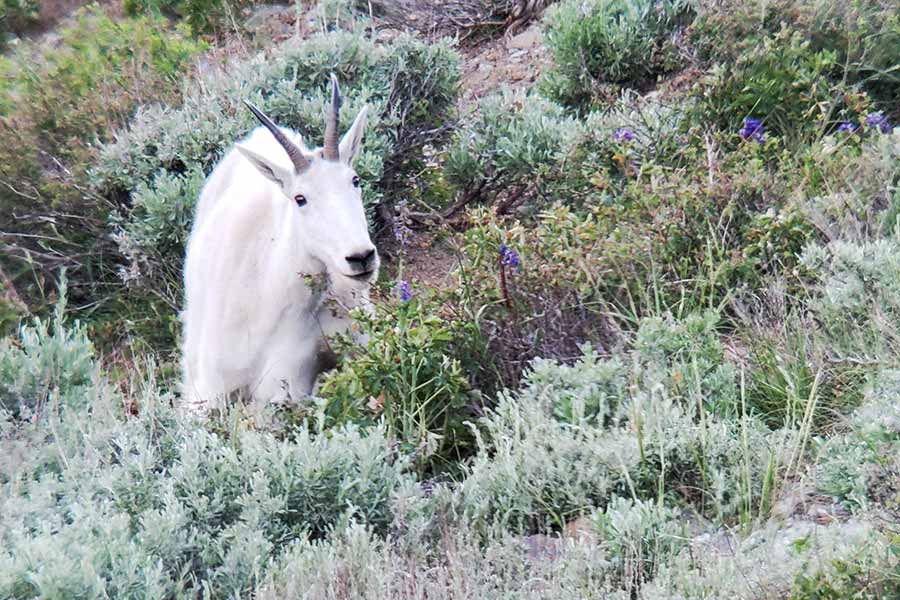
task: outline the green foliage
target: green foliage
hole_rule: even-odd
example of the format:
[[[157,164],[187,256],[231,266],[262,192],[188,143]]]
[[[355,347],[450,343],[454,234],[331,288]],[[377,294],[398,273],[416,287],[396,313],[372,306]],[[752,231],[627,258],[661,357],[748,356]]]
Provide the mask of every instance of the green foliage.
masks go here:
[[[599,426],[606,426],[623,418],[621,400],[625,395],[628,382],[626,369],[619,359],[601,360],[591,346],[585,346],[581,357],[569,368],[561,369],[555,361],[539,358],[534,360],[526,377],[526,382],[538,399],[552,406],[553,417],[564,423],[574,424],[586,422],[595,423]]]
[[[370,424],[382,420],[388,434],[397,438],[403,451],[416,454],[419,466],[440,470],[446,468],[445,461],[456,461],[467,452],[468,432],[463,423],[471,411],[468,383],[458,357],[463,353],[460,342],[478,334],[468,322],[445,319],[429,312],[433,305],[414,297],[375,316],[358,315],[357,323],[368,340],[364,346],[356,348],[352,339],[342,338],[335,350],[343,357],[341,367],[325,376],[318,393],[325,399],[323,408],[327,426],[346,421]]]
[[[897,66],[900,55],[900,21],[891,3],[878,0],[855,0],[840,3],[797,0],[760,1],[726,0],[699,4],[699,13],[691,32],[691,39],[701,57],[709,62],[726,63],[736,61],[785,27],[796,32],[809,41],[811,50],[828,52],[834,59],[832,77],[834,81],[845,81],[861,88],[890,111],[900,83]]]
[[[519,393],[500,393],[497,405],[482,420],[477,439],[479,449],[460,487],[458,501],[462,520],[488,530],[539,531],[564,528],[565,523],[593,508],[604,508],[614,495],[661,499],[679,495],[698,510],[722,517],[755,508],[763,499],[767,463],[783,461],[784,434],[769,435],[754,418],[724,419],[705,413],[697,401],[703,385],[691,384],[679,395],[677,375],[667,382],[677,389],[671,393],[646,373],[645,366],[659,360],[655,354],[637,350],[627,359],[628,369],[615,361],[598,361],[588,348],[584,358],[571,367],[538,361],[534,373],[527,374]],[[560,382],[560,393],[547,381]]]
[[[860,597],[880,597],[877,592],[890,579],[898,561],[889,552],[889,537],[869,524],[857,522],[840,523],[829,527],[820,527],[808,522],[798,522],[787,526],[769,525],[760,528],[744,540],[724,533],[706,535],[698,539],[695,552],[684,552],[663,567],[656,579],[642,588],[642,595],[653,600],[676,597],[707,599],[732,597],[737,598],[816,598],[820,596],[790,595],[798,590],[797,582],[804,578],[818,578],[817,573],[828,573],[827,581],[837,564],[857,564],[869,572],[868,585],[874,594]]]
[[[772,336],[758,331],[747,335],[751,360],[746,382],[746,401],[748,409],[774,428],[800,426],[811,403],[816,407],[810,425],[820,431],[832,425],[860,404],[863,390],[871,371],[870,366],[850,360],[843,360],[829,355],[831,344],[811,322],[801,322],[795,317],[789,317],[784,324],[776,325],[778,333]]]
[[[0,49],[6,48],[10,34],[18,35],[38,23],[40,15],[40,7],[37,0],[1,0],[0,5]]]
[[[720,316],[710,310],[704,314],[689,314],[682,320],[654,317],[645,319],[638,330],[634,345],[643,363],[643,378],[649,383],[667,381],[672,393],[687,395],[688,390],[697,395],[693,400],[703,403],[708,410],[733,415],[738,413],[734,368],[724,360],[724,347],[715,332]]]
[[[98,140],[109,140],[112,130],[127,120],[141,103],[163,100],[176,102],[181,85],[178,79],[205,45],[188,39],[186,29],[172,29],[165,20],[144,18],[115,20],[95,6],[76,13],[74,21],[60,29],[58,42],[38,45],[23,42],[9,58],[1,61],[0,112],[3,116],[0,137],[0,221],[4,222],[5,265],[24,299],[43,308],[39,281],[52,279],[60,267],[68,267],[73,303],[95,305],[111,247],[104,225],[112,204],[88,192],[85,172],[95,156]]]
[[[711,68],[703,83],[694,90],[698,100],[698,121],[715,123],[720,129],[738,132],[745,117],[761,118],[767,131],[782,138],[785,144],[794,145],[801,140],[811,140],[834,128],[838,121],[859,120],[859,115],[865,112],[865,98],[853,92],[845,83],[831,78],[839,63],[837,54],[828,50],[818,50],[799,32],[783,29],[736,57],[735,62],[717,64]]]
[[[619,584],[627,590],[638,590],[644,582],[653,579],[660,564],[671,558],[683,545],[685,527],[679,520],[678,511],[656,503],[614,498],[605,509],[594,514],[592,518],[597,533],[602,539],[601,545],[606,552],[614,570],[622,580]]]
[[[242,10],[257,3],[259,0],[125,0],[124,5],[126,13],[132,16],[148,15],[174,17],[183,19],[195,33],[214,33],[221,34],[238,28],[243,19]]]
[[[892,370],[880,373],[867,393],[865,401],[849,418],[850,431],[827,441],[823,440],[816,472],[816,485],[820,491],[839,499],[854,511],[862,511],[880,505],[895,514],[900,514],[900,426],[900,408],[895,400],[900,389],[900,374]]]
[[[886,598],[900,595],[900,579],[889,576],[883,582],[879,578],[873,581],[871,575],[872,568],[879,568],[878,562],[871,560],[851,561],[836,559],[831,562],[829,568],[810,575],[803,573],[798,574],[790,600],[861,600],[871,598]]]
[[[743,233],[744,246],[741,251],[742,259],[740,269],[750,271],[755,274],[768,274],[789,271],[797,266],[798,257],[809,242],[817,238],[817,232],[807,214],[795,207],[789,206],[778,211],[772,209],[753,215]],[[754,276],[748,272],[740,274],[745,280]]]
[[[70,303],[116,314],[135,337],[129,353],[115,347],[100,366],[93,345],[122,334],[106,322],[66,323],[63,305],[0,344],[0,597],[612,598],[809,598],[897,596],[897,522],[900,516],[898,331],[900,137],[864,123],[872,110],[894,111],[897,17],[883,0],[733,2],[567,1],[550,10],[544,27],[557,63],[542,85],[561,104],[535,95],[492,95],[454,123],[460,60],[449,45],[383,31],[326,31],[366,3],[328,0],[309,13],[325,30],[249,59],[236,42],[222,48],[231,62],[181,77],[202,46],[161,19],[174,16],[217,36],[239,28],[244,0],[129,0],[127,9],[148,17],[116,20],[94,10],[80,14],[56,44],[28,45],[0,61],[2,205],[6,248],[42,267],[80,265],[74,285],[94,277],[117,289],[82,288]],[[397,247],[377,239],[387,273],[413,283],[413,298],[398,303],[376,288],[376,313],[359,315],[354,337],[331,340],[339,366],[321,379],[315,407],[236,408],[199,423],[171,409],[180,402],[153,379],[172,371],[134,352],[143,344],[176,349],[181,258],[195,200],[206,176],[230,145],[257,125],[240,101],[249,99],[315,144],[321,136],[328,73],[337,72],[345,95],[342,128],[366,102],[373,110],[360,162],[366,208],[417,229]],[[765,119],[767,141],[738,140],[737,130],[748,115]],[[453,213],[438,228],[420,204]],[[836,129],[844,120],[863,125],[856,133]],[[35,276],[34,294],[54,297]],[[445,22],[462,3],[443,5]],[[690,69],[663,77],[689,59]]]
[[[520,212],[530,213],[546,205],[548,199],[579,205],[613,201],[612,195],[622,192],[630,177],[634,177],[642,164],[674,166],[683,164],[687,139],[683,132],[685,110],[657,98],[643,98],[627,90],[605,112],[594,112],[581,121],[566,115],[559,105],[534,94],[505,93],[488,96],[480,102],[474,115],[456,131],[449,146],[443,167],[446,179],[458,189],[462,202],[493,201],[506,213],[517,207]],[[634,136],[631,140],[616,139],[617,133],[626,130]]]
[[[19,113],[14,117],[33,124],[45,137],[60,158],[71,158],[66,153],[92,142],[98,137],[104,139],[108,130],[129,118],[136,105],[149,99],[172,99],[178,91],[177,78],[204,45],[186,39],[186,29],[169,31],[164,21],[145,18],[115,21],[97,7],[80,12],[74,24],[61,30],[59,46],[45,47],[34,56],[26,50],[18,52],[6,75],[13,80],[7,93],[15,95],[17,106],[27,106],[27,116]]]
[[[602,103],[604,85],[617,84],[640,88],[660,74],[673,70],[680,65],[678,46],[682,26],[694,16],[690,2],[682,0],[592,0],[588,2],[577,0],[564,0],[550,9],[545,16],[545,38],[554,58],[555,66],[542,81],[542,88],[549,97],[563,104],[586,110]]]
[[[129,263],[129,270],[119,273],[125,282],[140,281],[142,277],[161,282],[175,282],[181,278],[181,263],[170,260],[174,256],[184,252],[196,202],[205,181],[204,173],[196,168],[180,176],[163,170],[149,183],[141,182],[133,194],[129,214],[113,213],[110,220],[119,250]],[[176,298],[178,293],[173,290],[158,290],[163,298]]]

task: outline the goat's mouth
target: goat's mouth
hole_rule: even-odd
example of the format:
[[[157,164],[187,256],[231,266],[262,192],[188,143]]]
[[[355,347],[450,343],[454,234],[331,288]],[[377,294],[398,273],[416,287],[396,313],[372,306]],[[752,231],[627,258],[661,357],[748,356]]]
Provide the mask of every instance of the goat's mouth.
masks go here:
[[[350,275],[346,275],[347,277],[356,281],[367,281],[371,279],[375,273],[374,269],[355,274]]]

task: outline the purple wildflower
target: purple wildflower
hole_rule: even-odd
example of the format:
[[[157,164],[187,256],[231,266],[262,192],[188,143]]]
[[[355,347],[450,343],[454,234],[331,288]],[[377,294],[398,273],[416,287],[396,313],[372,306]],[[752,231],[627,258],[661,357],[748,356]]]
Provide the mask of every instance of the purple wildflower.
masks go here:
[[[738,131],[742,138],[747,139],[752,139],[761,144],[765,143],[765,135],[764,126],[761,119],[746,117],[743,122],[743,127]]]
[[[892,127],[887,117],[880,111],[878,112],[870,113],[866,118],[866,124],[870,126],[875,127],[882,133],[891,133]]]
[[[501,244],[500,249],[501,264],[504,265],[509,266],[516,272],[518,272],[520,264],[520,259],[518,254],[512,249],[508,248],[506,244]]]
[[[408,246],[409,240],[412,232],[410,228],[398,218],[395,218],[392,226],[392,232],[395,238],[404,249]]]
[[[855,132],[859,129],[859,125],[856,123],[847,121],[849,122],[842,122],[837,129],[839,132],[851,134]]]
[[[618,142],[627,141],[633,141],[635,138],[635,134],[631,129],[625,128],[620,128],[615,131],[613,135],[613,139]]]
[[[401,280],[395,287],[395,291],[398,295],[401,301],[406,302],[412,299],[412,292],[409,284],[406,280]]]

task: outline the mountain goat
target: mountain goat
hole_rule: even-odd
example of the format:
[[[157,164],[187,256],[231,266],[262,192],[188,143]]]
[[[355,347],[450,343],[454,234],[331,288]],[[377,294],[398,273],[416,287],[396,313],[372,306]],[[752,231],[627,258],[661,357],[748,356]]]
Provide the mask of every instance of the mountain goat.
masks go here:
[[[360,181],[352,166],[359,153],[368,108],[364,107],[339,142],[337,129],[340,95],[336,79],[333,75],[323,148],[307,149],[298,133],[277,126],[255,106],[246,104],[262,124],[227,153],[208,178],[200,196],[188,244],[184,268],[185,306],[181,316],[183,327],[183,399],[191,408],[203,412],[217,405],[225,395],[237,390],[258,402],[282,401],[311,393],[318,373],[317,358],[324,336],[348,329],[347,309],[357,307],[370,308],[368,290],[378,273],[379,256],[370,238],[361,196]],[[320,287],[309,282],[318,276],[327,283]]]

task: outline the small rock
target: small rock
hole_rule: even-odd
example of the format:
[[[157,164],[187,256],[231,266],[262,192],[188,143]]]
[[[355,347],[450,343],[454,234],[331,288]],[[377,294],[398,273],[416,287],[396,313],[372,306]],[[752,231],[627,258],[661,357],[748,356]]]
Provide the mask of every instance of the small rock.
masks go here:
[[[506,45],[508,49],[525,49],[535,47],[541,43],[541,32],[539,27],[532,27],[517,35],[512,37],[507,41]]]

